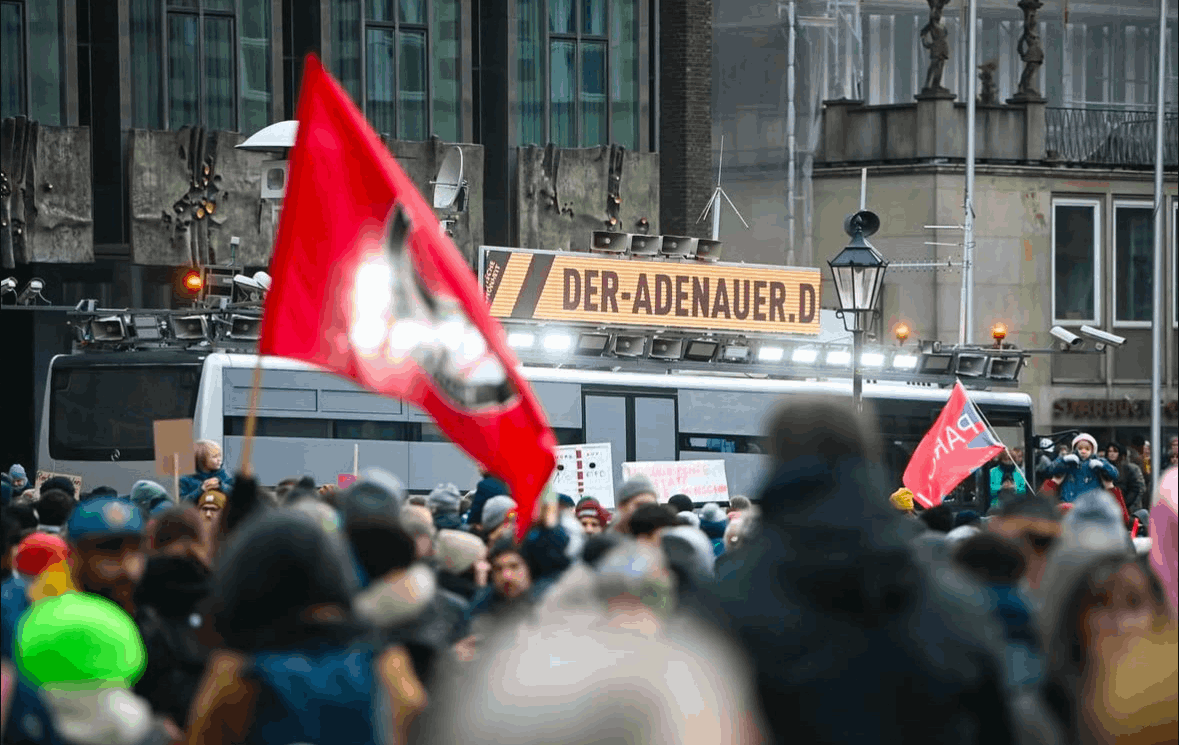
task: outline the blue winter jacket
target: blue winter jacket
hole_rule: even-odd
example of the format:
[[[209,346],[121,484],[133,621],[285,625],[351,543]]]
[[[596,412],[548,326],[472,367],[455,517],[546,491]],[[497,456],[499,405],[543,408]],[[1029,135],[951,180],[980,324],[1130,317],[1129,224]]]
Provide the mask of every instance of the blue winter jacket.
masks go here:
[[[194,474],[181,477],[180,482],[180,495],[182,501],[194,502],[201,496],[201,487],[205,480],[215,477],[219,479],[221,483],[220,491],[232,497],[233,477],[222,467],[216,471],[203,471],[199,470]]]
[[[1081,495],[1090,491],[1101,489],[1102,485],[1098,475],[1098,471],[1103,472],[1112,480],[1116,480],[1118,476],[1118,470],[1106,460],[1092,455],[1089,459],[1082,460],[1076,464],[1066,461],[1062,457],[1055,460],[1047,471],[1048,476],[1064,475],[1065,477],[1059,488],[1060,498],[1063,502],[1073,502]],[[1090,465],[1090,461],[1096,461],[1099,465],[1096,469]]]

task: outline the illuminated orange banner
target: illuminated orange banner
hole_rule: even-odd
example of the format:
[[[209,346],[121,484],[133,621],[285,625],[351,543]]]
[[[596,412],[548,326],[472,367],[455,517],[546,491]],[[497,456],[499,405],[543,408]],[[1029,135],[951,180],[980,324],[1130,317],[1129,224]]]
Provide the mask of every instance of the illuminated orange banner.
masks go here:
[[[821,273],[819,269],[678,261],[650,261],[593,257],[583,254],[497,249],[485,249],[483,257],[483,285],[493,316],[521,320],[547,320],[783,334],[818,334]]]

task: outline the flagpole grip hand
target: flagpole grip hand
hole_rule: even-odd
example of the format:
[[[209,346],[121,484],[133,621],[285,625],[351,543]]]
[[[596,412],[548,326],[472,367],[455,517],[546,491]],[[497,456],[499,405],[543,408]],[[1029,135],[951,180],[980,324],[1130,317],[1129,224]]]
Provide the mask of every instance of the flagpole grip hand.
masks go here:
[[[1075,465],[1080,465],[1080,460],[1078,456],[1074,454],[1070,454],[1063,457],[1062,461]]]

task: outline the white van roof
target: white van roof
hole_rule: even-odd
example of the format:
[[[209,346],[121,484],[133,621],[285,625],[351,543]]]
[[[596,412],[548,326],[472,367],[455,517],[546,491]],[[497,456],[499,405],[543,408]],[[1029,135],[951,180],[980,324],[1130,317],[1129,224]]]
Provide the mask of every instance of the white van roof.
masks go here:
[[[723,390],[741,392],[789,393],[823,395],[851,395],[852,380],[789,380],[692,374],[660,374],[536,367],[522,367],[525,377],[534,382],[564,382],[594,385],[630,386],[652,388]],[[863,388],[865,397],[877,399],[898,399],[940,402],[948,400],[951,389],[929,386],[919,386],[888,382],[866,383]],[[1032,399],[1027,393],[1017,392],[974,391],[969,392],[972,400],[980,404],[1031,407]],[[320,370],[317,366],[288,358],[263,356],[262,369],[287,370]],[[224,366],[236,368],[253,368],[257,362],[257,355],[216,353],[209,355]]]

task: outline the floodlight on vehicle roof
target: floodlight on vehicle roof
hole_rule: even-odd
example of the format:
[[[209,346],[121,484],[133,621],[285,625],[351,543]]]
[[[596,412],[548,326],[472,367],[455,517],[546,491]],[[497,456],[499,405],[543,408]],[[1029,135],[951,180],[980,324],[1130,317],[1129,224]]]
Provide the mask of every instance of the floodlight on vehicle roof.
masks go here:
[[[803,364],[813,364],[817,359],[819,355],[819,350],[812,348],[801,347],[793,350],[791,357],[792,362]]]
[[[576,350],[578,354],[589,355],[593,356],[600,355],[605,351],[609,343],[609,334],[605,333],[584,333],[579,335]]]
[[[751,349],[747,343],[732,343],[724,346],[721,353],[721,359],[728,362],[746,362],[750,359]]]
[[[162,340],[163,334],[161,327],[161,321],[156,315],[138,314],[131,317],[132,325],[134,329],[136,338],[145,341],[153,341]]]
[[[691,361],[706,362],[711,361],[720,345],[718,341],[707,339],[695,339],[688,341],[683,354],[683,358]]]
[[[543,337],[542,344],[545,349],[552,352],[563,351],[569,350],[573,343],[573,338],[570,334],[564,333],[549,333]]]
[[[535,342],[535,335],[529,332],[517,331],[508,332],[507,340],[510,347],[517,349],[531,349]]]
[[[893,368],[901,370],[911,370],[916,369],[919,359],[916,355],[903,353],[899,353],[894,356],[892,362]]]

